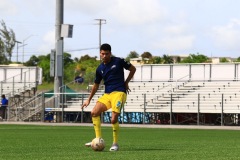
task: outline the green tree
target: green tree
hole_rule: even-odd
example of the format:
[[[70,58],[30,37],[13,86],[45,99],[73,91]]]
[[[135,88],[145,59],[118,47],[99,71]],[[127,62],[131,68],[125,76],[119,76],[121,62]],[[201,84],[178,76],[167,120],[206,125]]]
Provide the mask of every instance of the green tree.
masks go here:
[[[80,61],[80,63],[78,63],[79,68],[78,68],[82,74],[83,73],[85,74],[83,74],[85,83],[93,83],[95,75],[95,71],[99,64],[100,64],[99,60],[96,60],[96,57],[90,57],[90,58],[84,61]]]
[[[4,41],[3,43],[1,36],[0,38],[0,54],[4,54]]]
[[[138,58],[139,56],[139,54],[135,51],[131,51],[126,58],[126,62],[127,60],[129,62],[131,58]]]
[[[47,82],[50,83],[48,82],[53,82],[54,80],[54,78],[52,77],[50,77],[50,54],[46,54],[48,55],[42,55],[38,57],[39,61],[38,66],[42,68],[43,74],[43,81]]]
[[[240,57],[239,57],[233,62],[240,62]]]
[[[1,36],[0,38],[0,64],[8,64],[8,60],[5,54],[5,50],[4,43],[5,42],[1,41]]]
[[[2,42],[0,52],[1,50],[1,56],[4,56],[2,55],[8,56],[9,58],[9,62],[11,62],[12,52],[14,48],[16,41],[15,34],[13,30],[12,29],[8,29],[4,21],[3,20],[0,22],[2,27],[0,30],[0,35],[1,39],[0,39]],[[5,55],[5,54],[4,52],[6,52],[7,55]]]
[[[162,59],[160,56],[154,56],[152,59],[152,63],[155,64],[161,64],[163,60]]]
[[[95,73],[96,67],[98,66],[94,67],[89,67],[86,69],[85,76],[84,74],[85,83],[92,84],[94,83]]]
[[[230,61],[226,58],[224,57],[222,58],[220,58],[220,62],[222,63],[226,63]]]
[[[196,54],[191,54],[186,58],[181,61],[181,63],[203,63],[208,61],[208,57],[204,55],[198,53]]]
[[[42,68],[43,72],[43,79],[44,81],[49,83],[54,81],[54,77],[50,77],[50,54],[46,54],[48,55],[43,55],[36,57],[37,56],[32,56],[29,61],[26,62],[26,65],[33,65],[37,63],[38,66]],[[64,81],[73,81],[74,79],[74,74],[76,63],[75,64],[72,58],[71,60],[71,54],[67,53],[64,53],[63,56],[63,62],[64,68],[63,72],[64,76]]]
[[[176,60],[176,63],[180,63],[181,61],[181,57],[178,56]]]
[[[37,66],[39,61],[39,58],[34,55],[32,56],[31,56],[29,60],[25,62],[25,64],[23,65],[28,66]]]
[[[152,54],[149,52],[144,52],[141,56],[144,62],[144,64],[152,64],[153,63],[152,60]],[[148,59],[148,60],[147,61],[147,59]]]
[[[96,60],[97,57],[92,57],[88,55],[83,55],[85,56],[81,56],[79,60],[79,62],[83,62],[89,60]]]
[[[173,62],[173,61],[172,57],[169,56],[165,54],[163,56],[163,63],[166,64],[172,64]]]
[[[65,66],[64,67],[64,82],[66,83],[74,81],[76,74],[75,75],[76,62],[74,62],[69,64]]]
[[[64,52],[63,54],[63,58],[64,66],[66,66],[74,62],[73,58],[72,60],[71,58],[71,54]]]
[[[152,58],[152,54],[149,52],[145,52],[140,56],[143,58],[153,59]]]
[[[71,54],[65,52],[63,55],[64,71],[63,69],[64,75],[64,79],[65,83],[68,82],[70,82],[74,80],[75,76],[75,68],[77,63],[75,62],[74,61],[71,57]]]
[[[79,62],[79,60],[76,56],[74,59],[74,62]]]

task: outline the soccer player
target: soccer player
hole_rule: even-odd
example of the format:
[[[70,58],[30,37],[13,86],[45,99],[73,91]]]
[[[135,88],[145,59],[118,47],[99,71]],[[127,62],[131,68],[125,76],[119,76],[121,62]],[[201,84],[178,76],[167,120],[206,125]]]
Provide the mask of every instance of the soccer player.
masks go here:
[[[130,80],[131,80],[135,73],[136,69],[133,65],[123,59],[116,57],[112,57],[111,48],[110,44],[102,44],[100,48],[100,57],[102,61],[96,70],[96,75],[93,87],[89,96],[87,100],[83,103],[82,108],[87,107],[89,104],[92,98],[95,94],[99,87],[100,83],[103,79],[105,87],[105,92],[103,96],[99,98],[95,106],[91,112],[92,120],[94,127],[96,138],[102,137],[101,132],[101,124],[100,117],[101,113],[106,111],[111,108],[112,112],[111,122],[113,130],[113,143],[109,151],[118,151],[119,147],[118,145],[119,127],[118,117],[120,116],[121,109],[126,101],[127,94],[130,90],[128,84]],[[130,71],[125,81],[124,72],[124,68]],[[85,146],[89,147],[91,146],[91,142],[85,144]]]

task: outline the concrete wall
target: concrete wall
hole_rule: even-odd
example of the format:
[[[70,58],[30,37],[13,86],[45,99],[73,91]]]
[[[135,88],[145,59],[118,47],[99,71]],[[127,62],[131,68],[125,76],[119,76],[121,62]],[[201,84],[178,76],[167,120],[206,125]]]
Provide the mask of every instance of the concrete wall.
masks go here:
[[[215,81],[222,80],[239,80],[240,70],[240,64],[238,63],[232,63],[210,64],[206,64],[200,63],[202,64],[169,64],[147,65],[137,65],[135,66],[137,70],[134,76],[133,81],[184,81],[188,80],[197,81],[212,81],[217,80]],[[128,71],[125,71],[125,79],[128,74]]]
[[[12,82],[14,81],[15,83],[20,82],[34,82],[38,81],[38,84],[42,84],[42,69],[38,67],[20,67],[4,66],[0,66],[0,83],[1,81],[8,82]]]

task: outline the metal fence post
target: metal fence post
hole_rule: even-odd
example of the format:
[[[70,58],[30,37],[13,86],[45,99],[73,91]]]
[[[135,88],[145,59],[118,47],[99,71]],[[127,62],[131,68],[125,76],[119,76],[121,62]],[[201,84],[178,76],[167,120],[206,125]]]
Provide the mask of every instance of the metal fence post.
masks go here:
[[[2,85],[3,81],[1,81],[1,88],[0,92],[2,96],[3,88],[3,83]]]
[[[26,89],[26,72],[24,72],[24,92]]]
[[[145,120],[146,108],[146,102],[147,104],[146,99],[146,94],[144,94],[144,107],[143,120],[143,124],[145,124]]]
[[[171,92],[170,101],[170,125],[172,125],[172,94]]]
[[[83,123],[83,115],[84,111],[82,107],[81,116],[81,123]],[[86,95],[82,94],[82,106],[84,102],[84,96]]]
[[[44,93],[42,93],[41,97],[42,95],[42,119],[41,117],[42,121],[43,122],[44,122],[45,116],[45,100]]]
[[[197,125],[201,124],[200,123],[199,120],[200,122],[200,93],[198,93],[198,107],[197,120]]]
[[[15,92],[13,91],[15,90],[14,87],[15,81],[15,77],[13,77],[13,81],[12,84],[13,82],[12,86],[13,84],[12,91],[13,96]]]
[[[223,101],[224,95],[222,93],[222,103],[221,116],[221,126],[225,125],[224,124],[224,118],[223,109],[223,105],[224,99]]]
[[[10,105],[8,105],[7,108],[7,121],[9,121],[10,109]]]

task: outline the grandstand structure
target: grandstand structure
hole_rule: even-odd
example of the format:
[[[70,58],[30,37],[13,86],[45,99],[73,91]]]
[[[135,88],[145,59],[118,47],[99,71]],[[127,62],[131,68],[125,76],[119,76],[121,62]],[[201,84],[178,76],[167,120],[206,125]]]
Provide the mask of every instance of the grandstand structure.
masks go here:
[[[17,120],[17,115],[25,108],[21,106],[21,105],[29,99],[35,96],[37,90],[37,86],[42,83],[42,69],[38,67],[34,67],[14,66],[9,66],[3,65],[1,66],[0,67],[0,93],[1,95],[5,95],[9,101],[7,115],[8,113],[8,120]]]
[[[240,71],[238,63],[227,63],[225,64],[181,64],[147,65],[142,65],[136,66],[137,70],[132,80],[129,84],[131,91],[128,95],[127,101],[122,111],[119,121],[123,123],[164,124],[185,124],[208,125],[239,125],[240,103],[240,88],[239,73]],[[37,95],[31,100],[25,102],[21,105],[25,111],[20,114],[18,120],[25,121],[36,121],[36,115],[40,121],[54,121],[56,112],[61,112],[63,121],[68,122],[80,122],[82,123],[91,122],[90,112],[99,98],[104,92],[104,86],[101,86],[93,98],[89,106],[83,110],[81,108],[82,103],[88,98],[89,92],[79,93],[56,93],[48,97],[47,94]],[[103,114],[101,118],[103,123],[110,123],[111,113],[111,109]],[[58,108],[54,107],[57,103]],[[125,71],[127,75],[129,71]],[[49,115],[53,116],[49,119]]]

